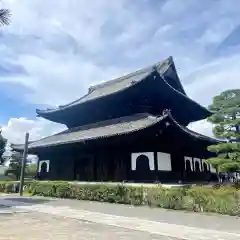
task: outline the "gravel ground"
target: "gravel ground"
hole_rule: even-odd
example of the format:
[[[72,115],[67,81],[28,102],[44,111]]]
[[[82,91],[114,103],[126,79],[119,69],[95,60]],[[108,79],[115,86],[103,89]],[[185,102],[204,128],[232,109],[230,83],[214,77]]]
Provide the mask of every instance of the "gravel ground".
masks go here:
[[[145,232],[137,231],[133,231],[122,228],[113,227],[105,225],[71,219],[67,219],[62,217],[58,217],[51,215],[40,213],[32,212],[27,213],[21,213],[4,215],[0,214],[0,240],[41,240],[76,240],[91,240],[95,239],[100,240],[110,240],[121,239],[128,240],[132,239],[145,240],[181,240],[175,238],[160,236],[153,235]]]

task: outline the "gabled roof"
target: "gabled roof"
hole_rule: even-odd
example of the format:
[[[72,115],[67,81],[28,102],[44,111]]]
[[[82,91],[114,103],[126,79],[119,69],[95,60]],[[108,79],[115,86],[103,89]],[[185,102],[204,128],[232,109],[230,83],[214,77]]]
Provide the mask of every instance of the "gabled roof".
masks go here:
[[[72,102],[54,109],[39,110],[37,109],[36,111],[39,116],[50,113],[59,111],[90,101],[95,100],[108,95],[121,91],[130,87],[137,83],[141,82],[143,80],[153,72],[157,70],[157,71],[164,80],[177,91],[182,94],[187,95],[186,94],[178,77],[173,59],[174,58],[170,57],[149,67],[141,69],[137,71],[115,79],[106,82],[90,87],[88,93],[82,97]]]
[[[131,116],[122,117],[117,119],[109,120],[87,125],[66,130],[57,134],[36,141],[29,144],[29,150],[38,148],[51,147],[59,145],[72,144],[70,143],[82,142],[99,139],[109,138],[110,137],[122,135],[127,135],[148,128],[165,120],[169,121],[171,125],[176,127],[182,132],[194,138],[214,143],[219,142],[218,140],[208,137],[192,131],[185,127],[178,124],[169,111],[165,111],[162,116],[158,117],[146,113],[144,114],[138,114]],[[13,150],[23,150],[23,145],[12,145]]]

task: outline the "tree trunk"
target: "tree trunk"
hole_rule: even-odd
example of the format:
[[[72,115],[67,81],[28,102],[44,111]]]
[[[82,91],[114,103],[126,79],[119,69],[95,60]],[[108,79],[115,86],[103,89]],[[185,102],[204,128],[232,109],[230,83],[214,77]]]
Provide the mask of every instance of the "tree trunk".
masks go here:
[[[237,123],[235,126],[236,132],[237,134],[240,133],[240,127]],[[236,117],[236,113],[233,113],[232,119],[234,120],[238,119]]]

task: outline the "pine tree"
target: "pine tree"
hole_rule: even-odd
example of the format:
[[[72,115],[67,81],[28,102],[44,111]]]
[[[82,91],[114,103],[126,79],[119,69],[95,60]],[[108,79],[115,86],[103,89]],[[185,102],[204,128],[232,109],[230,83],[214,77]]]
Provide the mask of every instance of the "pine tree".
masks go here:
[[[11,13],[9,9],[0,9],[0,25],[8,25],[10,22]]]
[[[2,156],[5,151],[5,147],[7,142],[7,140],[2,136],[1,131],[0,129],[0,165],[3,164],[4,160]]]
[[[209,106],[209,109],[215,113],[207,120],[214,124],[213,133],[215,137],[226,141],[225,143],[221,143],[214,145],[208,147],[208,150],[217,154],[217,156],[209,159],[206,161],[209,163],[219,172],[234,172],[240,169],[240,89],[235,89],[229,90],[223,92],[219,95],[214,97],[212,105]]]
[[[7,175],[11,174],[15,176],[18,181],[20,178],[21,173],[22,159],[22,154],[18,152],[12,152],[11,154],[9,168],[8,166],[8,170],[6,170],[5,175]]]
[[[8,25],[10,22],[11,13],[9,9],[5,9],[4,8],[0,9],[0,26]],[[4,161],[2,157],[3,153],[4,153],[7,140],[6,139],[2,137],[2,132],[0,129],[0,165],[3,164]]]

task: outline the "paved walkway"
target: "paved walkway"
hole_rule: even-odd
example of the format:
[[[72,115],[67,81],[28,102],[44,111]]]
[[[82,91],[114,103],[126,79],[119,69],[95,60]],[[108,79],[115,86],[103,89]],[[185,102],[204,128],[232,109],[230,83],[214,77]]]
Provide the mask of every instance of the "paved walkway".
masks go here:
[[[198,240],[203,239],[208,240],[220,239],[227,240],[240,239],[240,219],[235,217],[221,216],[217,215],[209,216],[201,214],[179,212],[177,211],[168,211],[161,209],[151,209],[144,207],[135,207],[102,203],[77,201],[75,200],[55,200],[36,198],[27,198],[8,197],[0,201],[0,205],[4,205],[15,206],[12,208],[24,211],[28,211],[29,213],[18,214],[18,217],[23,214],[28,218],[37,214],[47,217],[54,218],[63,219],[70,224],[73,220],[78,221],[81,226],[86,227],[84,224],[91,224],[89,226],[101,229],[113,229],[112,233],[120,232],[119,235],[111,235],[111,239],[120,239],[121,231],[125,235],[124,239],[185,239]],[[82,239],[95,239],[93,238],[79,238]],[[53,229],[57,226],[52,225]],[[64,238],[67,239],[76,239],[74,238]],[[3,226],[1,223],[0,230]],[[51,227],[49,226],[49,232]],[[98,237],[97,239],[102,239]]]
[[[178,211],[164,209],[158,208],[150,208],[146,206],[140,206],[136,207],[128,205],[124,205],[104,203],[84,201],[74,200],[69,200],[65,200],[51,201],[47,203],[48,205],[61,206],[68,206],[74,209],[79,209],[87,211],[91,211],[108,214],[129,217],[136,217],[147,220],[179,225],[202,228],[212,230],[229,231],[235,232],[240,234],[240,218],[232,216],[225,216],[217,214],[205,213],[201,214],[201,213]]]
[[[147,232],[135,231],[123,228],[119,228],[101,224],[90,222],[86,222],[74,219],[68,219],[48,214],[45,214],[37,212],[31,212],[29,213],[23,213],[11,215],[6,215],[2,216],[0,213],[0,228],[1,232],[0,236],[0,240],[118,240],[122,239],[127,240],[179,240],[181,239],[177,238],[155,235],[151,234]]]

